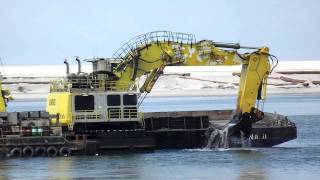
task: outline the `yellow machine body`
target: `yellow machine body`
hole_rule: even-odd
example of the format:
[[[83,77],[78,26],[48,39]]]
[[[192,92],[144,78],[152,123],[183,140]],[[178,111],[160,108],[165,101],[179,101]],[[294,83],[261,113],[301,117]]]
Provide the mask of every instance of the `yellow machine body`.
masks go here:
[[[72,121],[72,109],[71,98],[72,94],[69,92],[51,92],[53,93],[49,93],[47,99],[46,111],[50,113],[48,114],[54,115],[58,115],[54,118],[52,118],[51,123],[54,124],[60,124],[64,126],[65,126],[69,125]]]
[[[12,100],[13,100],[13,96],[12,98],[10,91],[8,90],[3,89],[2,86],[2,77],[0,74],[0,112],[6,112],[7,101]]]
[[[6,112],[6,104],[5,99],[2,88],[2,84],[0,81],[0,112]]]

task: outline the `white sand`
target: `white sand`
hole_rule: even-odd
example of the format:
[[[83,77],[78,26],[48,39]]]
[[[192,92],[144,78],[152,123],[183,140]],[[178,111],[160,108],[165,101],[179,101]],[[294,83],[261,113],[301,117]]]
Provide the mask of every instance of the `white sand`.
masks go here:
[[[198,67],[170,66],[165,68],[164,74],[168,74],[160,77],[149,96],[206,96],[229,95],[236,95],[238,86],[234,84],[239,82],[239,76],[232,76],[232,72],[240,72],[242,66],[214,66]],[[47,93],[49,92],[49,84],[32,84],[32,82],[48,82],[51,80],[58,78],[62,78],[65,74],[65,65],[55,65],[53,66],[6,66],[0,69],[3,75],[7,78],[3,82],[17,82],[14,84],[4,85],[5,88],[9,88],[16,99],[25,98],[45,98]],[[310,87],[304,87],[302,84],[292,85],[276,78],[283,76],[290,78],[312,81],[315,80],[320,81],[320,74],[301,74],[287,75],[276,73],[280,71],[320,71],[320,61],[280,61],[278,66],[271,75],[269,80],[268,93],[270,94],[289,93],[319,93],[320,96],[320,85],[314,85],[310,83]],[[91,64],[86,64],[82,66],[83,72],[91,72]],[[75,65],[71,65],[71,71],[75,73],[77,68]],[[189,73],[190,76],[185,77],[178,74]]]

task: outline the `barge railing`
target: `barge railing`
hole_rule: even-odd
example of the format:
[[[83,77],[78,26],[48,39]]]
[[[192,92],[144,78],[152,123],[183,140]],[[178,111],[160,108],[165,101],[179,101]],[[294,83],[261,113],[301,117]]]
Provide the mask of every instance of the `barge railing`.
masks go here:
[[[137,90],[136,86],[132,83],[128,82],[124,82],[122,83],[115,81],[108,81],[106,80],[85,78],[77,77],[78,78],[68,79],[68,81],[64,80],[57,80],[51,81],[50,86],[50,92],[76,92],[89,91],[87,90],[94,91],[103,91],[101,92],[108,91],[128,91],[129,88],[133,91],[137,91]]]
[[[94,121],[92,122],[102,121],[109,122],[107,121],[114,120],[125,121],[129,120],[138,119],[143,120],[143,113],[137,111],[137,109],[127,109],[115,108],[111,108],[113,109],[109,109],[106,111],[100,111],[84,110],[78,111],[74,114],[72,119],[75,121],[79,122],[79,121],[83,122],[87,122]]]

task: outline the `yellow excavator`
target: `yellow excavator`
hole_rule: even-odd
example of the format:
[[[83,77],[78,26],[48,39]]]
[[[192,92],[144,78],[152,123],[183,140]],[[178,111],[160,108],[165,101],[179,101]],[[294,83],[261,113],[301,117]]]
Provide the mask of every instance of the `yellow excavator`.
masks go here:
[[[47,111],[52,115],[58,114],[58,117],[53,119],[52,123],[58,123],[64,126],[68,126],[69,130],[74,130],[77,125],[83,128],[98,128],[109,127],[118,129],[122,127],[126,127],[130,124],[136,127],[136,124],[142,124],[142,117],[138,111],[138,106],[137,99],[143,99],[140,93],[147,93],[151,91],[153,86],[165,67],[166,66],[219,66],[242,65],[241,75],[239,85],[236,110],[234,117],[228,125],[232,124],[234,131],[240,130],[244,135],[248,137],[253,123],[263,118],[263,112],[256,107],[257,100],[264,100],[266,96],[267,79],[269,74],[272,70],[274,56],[270,54],[268,47],[247,47],[232,43],[221,43],[208,40],[196,41],[195,36],[190,34],[167,32],[169,31],[158,31],[141,35],[127,42],[114,54],[112,59],[94,59],[89,61],[93,63],[93,72],[89,74],[81,72],[81,64],[77,57],[78,67],[78,73],[70,73],[67,61],[67,80],[62,82],[56,82],[52,84],[47,102]],[[244,53],[239,53],[237,49],[250,49],[252,52]],[[139,85],[138,81],[144,74],[146,78],[143,84]]]
[[[238,147],[246,141],[250,143],[250,137],[251,133],[259,146],[264,145],[267,138],[266,128],[252,131],[252,124],[262,119],[264,114],[259,108],[258,101],[266,99],[267,78],[274,67],[276,58],[270,54],[268,47],[246,47],[231,43],[220,43],[209,40],[196,41],[194,35],[164,31],[159,31],[144,34],[133,39],[124,45],[115,53],[113,58],[97,58],[86,60],[92,63],[92,73],[86,73],[81,70],[81,61],[77,57],[78,69],[77,73],[70,72],[69,63],[65,61],[67,68],[67,76],[61,80],[56,80],[51,83],[47,101],[46,111],[6,112],[6,103],[11,97],[9,91],[3,90],[0,82],[0,133],[2,140],[0,145],[6,149],[2,154],[20,157],[20,156],[31,157],[35,155],[40,156],[68,156],[73,152],[89,154],[96,154],[103,150],[128,149],[141,148],[146,149],[174,147],[186,148],[201,147],[206,142],[208,148],[218,147]],[[139,111],[139,106],[147,93],[151,91],[154,85],[166,66],[228,66],[231,65],[242,65],[236,109],[232,118],[224,127],[216,126],[210,122],[212,115],[210,111],[190,116],[183,113],[175,117],[174,113],[163,116],[157,113],[149,114],[144,114]],[[286,139],[279,139],[282,129],[276,131],[272,129],[268,136],[271,146],[296,137],[296,127],[290,123],[292,134],[285,133]],[[237,49],[250,49],[249,53],[239,53]],[[178,142],[185,142],[184,146],[174,146]],[[142,76],[146,77],[142,84]]]

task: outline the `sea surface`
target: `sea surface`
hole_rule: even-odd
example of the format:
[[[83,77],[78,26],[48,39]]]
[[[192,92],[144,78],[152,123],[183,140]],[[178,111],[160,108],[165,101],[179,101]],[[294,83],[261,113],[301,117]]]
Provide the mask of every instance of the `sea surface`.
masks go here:
[[[320,94],[302,95],[304,94],[298,94],[294,95],[274,95],[269,97],[264,104],[264,110],[270,112],[276,112],[288,116],[298,126],[298,139],[270,148],[224,149],[209,150],[204,149],[163,150],[152,153],[119,153],[100,156],[82,156],[47,158],[6,158],[0,159],[0,179],[291,179],[320,179]],[[234,97],[224,96],[218,97],[150,97],[145,100],[141,107],[142,111],[169,111],[192,110],[229,109],[235,107],[235,101]],[[37,110],[45,110],[45,100],[17,100],[9,104],[9,111]]]

